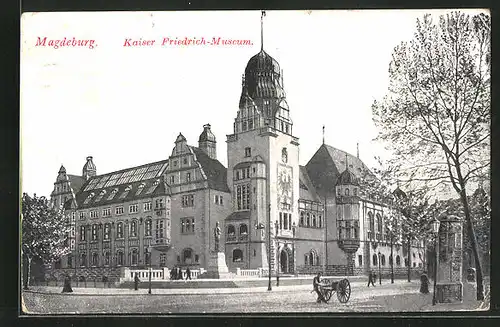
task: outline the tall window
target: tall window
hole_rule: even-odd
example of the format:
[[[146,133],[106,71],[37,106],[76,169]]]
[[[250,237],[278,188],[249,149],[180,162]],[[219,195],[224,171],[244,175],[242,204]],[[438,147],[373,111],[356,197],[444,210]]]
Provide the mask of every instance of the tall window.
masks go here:
[[[99,257],[98,253],[95,253],[95,251],[92,255],[92,266],[98,266]]]
[[[115,237],[119,238],[123,238],[123,223],[121,222],[120,221],[117,225],[117,236]]]
[[[372,259],[373,266],[377,266],[378,263],[377,256],[376,254],[373,254]]]
[[[104,254],[104,265],[109,266],[110,264],[110,252],[106,251]]]
[[[245,157],[251,157],[251,149],[250,147],[246,147],[245,150]]]
[[[151,219],[147,219],[146,221],[145,228],[145,236],[151,236],[152,234],[152,221]]]
[[[92,240],[94,241],[98,239],[97,228],[98,230],[98,226],[99,225],[95,224],[93,225],[92,226]]]
[[[137,221],[133,220],[131,223],[130,228],[130,237],[137,237]]]
[[[94,210],[90,211],[90,218],[98,218],[98,214],[97,210]]]
[[[188,172],[186,174],[186,182],[188,182],[188,184],[191,180],[191,174],[192,173]]]
[[[300,213],[300,225],[303,226],[304,226],[304,222],[305,224],[304,219],[305,213],[302,211]]]
[[[193,234],[195,231],[195,225],[194,218],[182,218],[181,221],[181,233],[184,234]]]
[[[152,203],[150,202],[146,202],[143,204],[143,208],[144,212],[151,211],[152,209]]]
[[[107,222],[104,226],[104,240],[109,240],[110,236],[110,224],[108,223]]]
[[[138,251],[137,249],[133,249],[131,255],[131,264],[133,265],[137,265],[138,263]]]
[[[166,266],[166,253],[160,253],[160,257],[159,262],[160,260],[160,266],[162,267]]]
[[[116,207],[115,210],[115,214],[118,215],[122,215],[124,213],[124,209],[123,206],[119,206],[121,207]]]
[[[192,194],[188,195],[184,195],[182,198],[182,206],[185,207],[193,207],[194,205],[194,195]]]
[[[193,251],[192,250],[188,248],[183,250],[183,262],[188,264],[192,262]]]
[[[234,249],[233,252],[233,262],[239,262],[243,261],[243,254],[242,250],[238,249]]]
[[[74,267],[73,266],[73,257],[71,254],[67,256],[67,266],[70,268]]]
[[[164,232],[163,230],[164,224],[163,220],[159,219],[156,222],[156,227],[155,234],[157,240],[162,239],[164,236]]]
[[[117,254],[117,265],[121,266],[122,265],[124,264],[124,253],[122,251],[118,251]]]
[[[80,239],[81,241],[85,241],[86,239],[86,230],[85,226],[80,226]]]
[[[240,228],[240,234],[243,235],[247,235],[248,233],[248,228],[246,224],[241,224],[239,230]]]
[[[156,199],[155,204],[155,209],[160,209],[164,208],[164,205],[163,200],[161,197],[160,199]]]
[[[84,267],[87,265],[87,255],[84,253],[82,253],[80,257],[80,264],[83,268]]]
[[[102,217],[107,217],[111,216],[111,210],[110,208],[107,208],[103,209],[102,213]]]
[[[377,239],[380,240],[382,239],[382,229],[383,231],[382,217],[378,214],[376,215],[377,223]]]
[[[232,225],[228,225],[227,230],[227,235],[230,236],[234,236],[235,234],[235,227]]]
[[[237,210],[249,210],[250,208],[250,186],[249,184],[245,184],[243,185],[239,185],[236,187],[237,205]]]
[[[137,213],[138,211],[138,204],[132,204],[134,205],[130,205],[129,208],[129,213]]]

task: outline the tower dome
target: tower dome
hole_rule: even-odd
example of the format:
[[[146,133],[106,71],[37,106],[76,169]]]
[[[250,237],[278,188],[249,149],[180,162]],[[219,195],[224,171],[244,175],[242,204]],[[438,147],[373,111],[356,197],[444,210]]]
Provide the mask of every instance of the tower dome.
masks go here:
[[[202,133],[200,134],[199,138],[199,142],[216,142],[216,139],[214,134],[212,133],[210,124],[205,124],[203,127],[204,129]]]
[[[347,168],[343,171],[339,177],[338,182],[337,180],[337,185],[359,185],[359,183],[358,179],[354,173],[352,172]]]
[[[96,176],[96,167],[94,163],[93,162],[93,157],[91,156],[89,156],[85,159],[87,160],[82,170],[82,176],[86,179],[88,179],[90,177]]]
[[[261,98],[283,98],[285,95],[281,81],[281,71],[278,62],[262,49],[259,53],[250,58],[245,69],[244,84],[242,92],[242,99],[247,93],[252,99]]]

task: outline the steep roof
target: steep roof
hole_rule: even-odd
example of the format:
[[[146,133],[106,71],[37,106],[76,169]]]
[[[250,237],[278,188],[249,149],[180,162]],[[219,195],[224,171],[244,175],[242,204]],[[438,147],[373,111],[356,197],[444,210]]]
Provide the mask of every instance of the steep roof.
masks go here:
[[[196,156],[196,160],[201,164],[202,169],[206,176],[208,181],[208,185],[210,189],[216,190],[228,193],[230,192],[227,183],[227,168],[222,165],[218,160],[210,158],[204,151],[199,148],[190,146]]]
[[[299,199],[307,200],[312,201],[321,202],[320,197],[319,197],[313,184],[308,175],[307,170],[305,166],[299,166]]]
[[[322,144],[307,164],[306,169],[311,180],[317,191],[333,193],[335,190],[335,186],[341,174],[346,168],[346,155],[349,171],[352,173],[361,181],[365,175],[373,175],[369,169],[360,159],[353,155],[331,146],[324,144]]]
[[[169,194],[169,188],[164,181],[163,174],[168,164],[168,159],[156,162],[147,164],[93,177],[87,180],[76,195],[76,199],[78,208],[86,208],[131,201],[138,199],[147,198],[160,195]]]
[[[70,185],[72,189],[75,194],[78,193],[86,181],[84,180],[86,179],[81,176],[67,174],[68,177],[70,182]]]

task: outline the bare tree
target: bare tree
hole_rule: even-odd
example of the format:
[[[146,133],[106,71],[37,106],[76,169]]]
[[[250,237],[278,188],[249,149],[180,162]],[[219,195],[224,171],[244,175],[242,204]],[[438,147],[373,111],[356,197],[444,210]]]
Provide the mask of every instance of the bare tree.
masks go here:
[[[484,14],[471,16],[461,12],[455,12],[440,16],[438,22],[434,22],[433,17],[429,14],[417,20],[414,38],[409,42],[403,42],[394,49],[389,69],[390,84],[388,92],[382,101],[376,102],[372,106],[374,122],[379,129],[378,139],[391,151],[392,157],[388,160],[389,172],[402,181],[410,183],[420,182],[432,189],[443,186],[450,186],[459,195],[464,211],[467,229],[477,266],[477,300],[484,300],[483,279],[476,238],[472,222],[467,187],[469,183],[473,181],[489,167],[490,124],[491,120],[490,109],[490,18]]]

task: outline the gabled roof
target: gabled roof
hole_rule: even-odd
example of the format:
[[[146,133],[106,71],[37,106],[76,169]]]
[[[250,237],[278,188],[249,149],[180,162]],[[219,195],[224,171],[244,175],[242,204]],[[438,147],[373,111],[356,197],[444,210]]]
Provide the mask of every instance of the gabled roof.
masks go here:
[[[308,175],[307,170],[305,166],[299,166],[299,199],[312,201],[321,202],[320,198],[317,193],[315,188]]]
[[[88,180],[81,188],[80,192],[76,193],[76,199],[78,208],[86,208],[131,201],[144,198],[149,198],[161,195],[170,194],[169,188],[164,181],[163,174],[168,164],[168,159],[156,162],[147,164],[93,177]]]
[[[190,146],[195,155],[197,160],[200,164],[202,169],[206,176],[208,181],[208,185],[210,189],[216,190],[228,193],[230,192],[227,183],[227,168],[222,165],[218,160],[210,158],[204,151],[196,147]]]
[[[318,192],[327,192],[331,193],[335,192],[335,187],[339,178],[341,173],[346,170],[346,154],[347,156],[347,162],[349,170],[360,180],[367,175],[373,175],[369,169],[360,159],[353,155],[346,152],[325,144],[323,143],[307,164],[306,168],[308,175]]]

